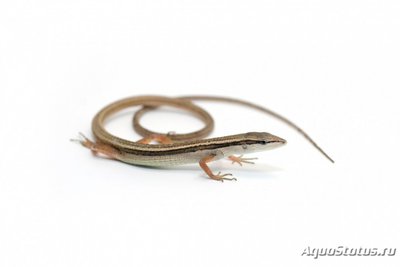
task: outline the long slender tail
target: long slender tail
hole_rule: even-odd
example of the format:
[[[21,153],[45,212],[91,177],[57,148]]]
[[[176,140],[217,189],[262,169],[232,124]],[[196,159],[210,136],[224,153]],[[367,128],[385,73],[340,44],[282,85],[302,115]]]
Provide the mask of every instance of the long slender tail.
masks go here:
[[[222,102],[233,103],[249,107],[270,115],[288,125],[296,130],[307,140],[321,153],[330,161],[334,164],[334,160],[314,141],[307,133],[294,123],[288,119],[277,113],[271,110],[247,101],[227,97],[211,96],[192,95],[190,96],[184,96],[178,98],[189,100],[196,100],[213,101]]]

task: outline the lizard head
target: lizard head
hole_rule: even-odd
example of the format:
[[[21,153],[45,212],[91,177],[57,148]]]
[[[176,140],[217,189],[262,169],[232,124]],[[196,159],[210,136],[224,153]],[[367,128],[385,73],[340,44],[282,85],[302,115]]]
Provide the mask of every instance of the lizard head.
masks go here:
[[[242,143],[243,154],[244,153],[250,153],[259,151],[263,151],[272,149],[277,148],[286,144],[286,140],[272,134],[264,132],[250,132],[243,135],[244,139]]]

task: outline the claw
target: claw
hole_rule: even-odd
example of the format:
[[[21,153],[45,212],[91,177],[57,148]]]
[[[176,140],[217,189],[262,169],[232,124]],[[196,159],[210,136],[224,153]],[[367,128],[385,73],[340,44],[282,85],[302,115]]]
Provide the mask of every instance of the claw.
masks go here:
[[[230,178],[225,178],[228,176],[234,176],[231,173],[221,174],[221,172],[219,172],[215,175],[214,175],[213,179],[218,180],[222,182],[225,180],[229,180],[233,181],[232,180],[236,181],[238,180],[234,177]]]
[[[84,145],[85,142],[89,142],[90,141],[83,133],[79,132],[78,135],[78,137],[76,138],[70,139],[71,142],[73,142],[80,143],[78,144]]]
[[[243,155],[237,156],[232,156],[234,155],[230,156],[229,155],[229,160],[233,161],[232,162],[232,164],[237,163],[241,166],[243,166],[243,163],[252,164],[256,164],[250,160],[255,160],[259,158],[243,158]]]

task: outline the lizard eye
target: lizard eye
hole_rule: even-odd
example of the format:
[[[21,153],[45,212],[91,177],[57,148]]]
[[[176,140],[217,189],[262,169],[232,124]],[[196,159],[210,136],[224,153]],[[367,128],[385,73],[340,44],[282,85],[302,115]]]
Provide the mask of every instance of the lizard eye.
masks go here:
[[[262,146],[263,145],[266,145],[267,143],[267,141],[261,141]]]

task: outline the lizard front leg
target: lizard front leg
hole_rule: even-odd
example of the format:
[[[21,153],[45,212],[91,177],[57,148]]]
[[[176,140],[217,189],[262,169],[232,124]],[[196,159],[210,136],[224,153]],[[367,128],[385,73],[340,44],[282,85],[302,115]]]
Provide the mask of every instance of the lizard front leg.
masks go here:
[[[215,160],[216,156],[215,154],[211,154],[207,156],[206,156],[200,160],[199,164],[200,166],[204,171],[211,179],[223,182],[225,180],[234,180],[236,181],[237,179],[233,177],[229,178],[227,178],[227,176],[231,176],[233,175],[229,173],[225,174],[221,174],[221,172],[216,173],[218,174],[213,174],[213,173],[209,167],[208,167],[207,163],[211,162],[211,161]]]

